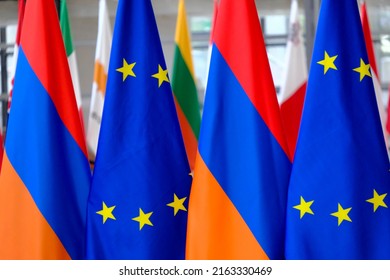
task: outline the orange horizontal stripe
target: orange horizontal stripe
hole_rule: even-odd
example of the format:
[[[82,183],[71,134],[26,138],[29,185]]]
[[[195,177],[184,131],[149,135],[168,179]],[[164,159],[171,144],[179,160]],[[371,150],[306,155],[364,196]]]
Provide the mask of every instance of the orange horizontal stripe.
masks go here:
[[[191,127],[180,106],[179,106],[175,96],[174,95],[176,109],[182,134],[183,139],[187,156],[191,171],[192,170],[194,170],[195,164],[195,159],[197,151],[197,147],[198,143],[197,139]]]
[[[191,191],[189,204],[188,215],[187,243],[186,252],[186,259],[238,260],[263,259],[269,259],[266,254],[229,198],[218,183],[207,167],[199,153],[198,152],[196,160],[194,174],[194,179]]]
[[[98,61],[95,62],[94,76],[94,80],[97,85],[98,89],[99,93],[100,91],[105,97],[107,78],[107,73],[106,73],[103,65]]]
[[[70,257],[56,235],[38,209],[30,194],[21,179],[15,171],[5,151],[2,170],[0,177],[0,204],[3,208],[0,212],[0,238],[1,242],[0,249],[0,259],[18,260],[19,259],[29,260],[60,259],[70,259]]]

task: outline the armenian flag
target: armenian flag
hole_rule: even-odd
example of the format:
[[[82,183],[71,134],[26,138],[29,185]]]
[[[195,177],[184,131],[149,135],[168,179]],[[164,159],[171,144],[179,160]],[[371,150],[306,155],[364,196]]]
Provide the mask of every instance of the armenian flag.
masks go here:
[[[26,2],[22,32],[14,83],[12,107],[9,118],[2,171],[0,177],[0,200],[3,210],[0,214],[0,239],[2,243],[0,250],[0,259],[84,259],[86,210],[90,181],[90,173],[85,142],[80,122],[69,69],[54,1],[37,0]]]
[[[285,215],[287,196],[287,189],[291,165],[288,155],[288,147],[284,136],[279,108],[256,6],[254,0],[220,0],[214,35],[213,47],[199,142],[189,206],[186,259],[284,259]]]

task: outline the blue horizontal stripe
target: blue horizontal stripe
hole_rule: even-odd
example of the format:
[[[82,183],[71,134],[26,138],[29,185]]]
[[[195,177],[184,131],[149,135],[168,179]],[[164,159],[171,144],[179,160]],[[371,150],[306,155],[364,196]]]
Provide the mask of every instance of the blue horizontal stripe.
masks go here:
[[[209,80],[204,110],[199,151],[210,170],[236,207],[270,259],[282,259],[284,250],[285,214],[287,190],[291,164],[287,157],[244,91],[217,48],[214,46],[210,72],[210,77],[216,77]]]
[[[80,148],[62,122],[48,93],[42,85],[29,64],[22,48],[20,48],[16,73],[12,108],[8,126],[6,146],[7,153],[11,163],[32,196],[37,206],[63,244],[68,253],[72,259],[83,259],[86,213],[86,205],[90,181],[88,161]]]

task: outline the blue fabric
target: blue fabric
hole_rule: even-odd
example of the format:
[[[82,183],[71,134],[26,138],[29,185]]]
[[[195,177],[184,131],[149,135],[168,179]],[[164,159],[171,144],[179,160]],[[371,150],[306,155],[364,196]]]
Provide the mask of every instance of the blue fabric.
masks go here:
[[[63,123],[48,93],[41,83],[31,67],[21,46],[19,52],[15,80],[12,111],[9,119],[6,146],[7,154],[11,163],[30,193],[39,210],[58,237],[72,259],[84,259],[86,211],[90,180],[90,169],[87,158]]]
[[[190,171],[177,117],[170,83],[162,80],[152,77],[159,69],[166,70],[161,44],[154,15],[150,1],[120,0],[118,5],[110,61],[106,94],[91,193],[88,206],[87,247],[87,257],[91,259],[184,259],[187,216],[187,211],[179,210],[175,216],[173,208],[166,205],[174,201],[174,193],[180,199],[187,197],[183,205],[187,209],[188,198],[191,181]],[[116,220],[109,218],[104,224],[102,215],[95,213],[102,210],[103,201],[107,207],[116,206],[112,213]],[[153,225],[145,224],[140,230],[140,223],[132,219],[139,216],[140,208],[145,214],[153,212],[149,220]],[[128,64],[134,64],[132,70],[135,75],[124,76],[118,69],[124,65],[124,58]]]
[[[291,163],[273,135],[241,86],[215,44],[214,46],[210,72],[211,77],[224,77],[223,83],[219,78],[209,80],[201,130],[202,140],[199,145],[199,151],[208,167],[239,212],[247,224],[251,231],[270,259],[284,259],[284,245],[285,219],[287,188],[291,167]]]
[[[368,59],[356,0],[323,0],[321,8],[301,125],[289,188],[287,213],[286,256],[290,259],[390,259],[390,212],[388,208],[380,206],[374,212],[374,205],[366,200],[373,198],[374,188],[379,195],[388,194],[390,190],[390,181],[389,164],[374,91],[372,78],[365,74],[360,82],[360,74],[352,69],[360,68],[361,60],[368,65]],[[307,213],[300,217],[300,211],[293,206],[300,205],[301,197],[307,202],[314,201],[310,207],[314,215]],[[325,52],[331,57],[337,56],[334,61],[335,69],[330,68],[324,74],[324,66],[318,63],[325,59]],[[343,210],[351,208],[347,214],[350,221],[342,218],[340,224],[337,217],[330,214],[337,212],[339,203]],[[386,195],[383,202],[387,205],[390,198]]]

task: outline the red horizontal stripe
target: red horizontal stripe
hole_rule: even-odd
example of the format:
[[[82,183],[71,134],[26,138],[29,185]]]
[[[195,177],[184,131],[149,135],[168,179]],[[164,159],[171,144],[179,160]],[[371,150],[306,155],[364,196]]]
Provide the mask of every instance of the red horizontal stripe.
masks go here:
[[[216,24],[216,29],[214,33],[214,41],[215,43],[248,96],[282,148],[288,155],[288,148],[282,129],[280,112],[269,64],[261,28],[258,17],[256,6],[254,0],[228,0],[220,4]]]

